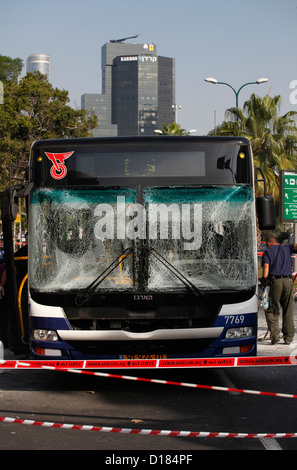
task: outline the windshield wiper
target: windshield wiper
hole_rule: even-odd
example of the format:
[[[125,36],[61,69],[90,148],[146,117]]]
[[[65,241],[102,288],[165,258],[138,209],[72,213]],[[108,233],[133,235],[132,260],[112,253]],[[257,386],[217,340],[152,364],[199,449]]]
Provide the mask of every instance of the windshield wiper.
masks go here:
[[[133,252],[133,248],[128,248],[122,252],[100,275],[81,292],[77,295],[75,300],[75,304],[80,307],[84,305],[89,299],[91,294],[95,292],[97,288],[109,275],[116,267],[120,265],[123,260],[131,253]]]
[[[90,298],[91,294],[95,292],[97,288],[108,276],[127,256],[133,252],[133,248],[127,248],[93,281],[82,292],[78,293],[76,297],[75,302],[77,306],[82,307]],[[199,289],[176,268],[170,263],[159,253],[153,248],[147,248],[147,252],[148,251],[174,275],[195,295],[200,297],[205,295],[205,293]]]
[[[204,292],[199,289],[176,268],[165,258],[153,248],[147,248],[148,251],[152,253],[152,255],[156,257],[156,259],[160,262],[173,274],[195,295],[198,296],[204,296],[205,294]]]

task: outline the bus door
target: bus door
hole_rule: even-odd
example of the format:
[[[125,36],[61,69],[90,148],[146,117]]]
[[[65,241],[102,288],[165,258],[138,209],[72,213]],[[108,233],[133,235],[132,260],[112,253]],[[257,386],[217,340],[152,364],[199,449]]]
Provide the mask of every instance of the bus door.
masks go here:
[[[6,282],[5,289],[8,305],[8,323],[6,335],[6,339],[9,347],[14,353],[23,353],[29,351],[29,344],[28,325],[24,318],[26,306],[22,305],[22,299],[26,298],[25,294],[27,286],[27,273],[25,272],[20,280],[17,279],[17,272],[21,272],[16,263],[21,260],[15,258],[13,239],[13,223],[16,219],[18,208],[18,198],[26,196],[33,185],[29,184],[17,188],[7,188],[0,194],[1,202],[1,213],[3,234],[4,260],[6,272]],[[27,256],[22,256],[22,261],[27,264],[26,260]]]

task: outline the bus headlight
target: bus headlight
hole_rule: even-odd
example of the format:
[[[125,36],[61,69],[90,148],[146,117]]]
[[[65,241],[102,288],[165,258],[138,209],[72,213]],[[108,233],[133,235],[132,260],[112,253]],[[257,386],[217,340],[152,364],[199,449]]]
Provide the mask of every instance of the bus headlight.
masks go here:
[[[243,326],[245,327],[231,328],[226,331],[226,339],[236,339],[245,338],[253,336],[254,332],[254,328],[251,326]]]
[[[58,336],[56,331],[54,330],[39,329],[35,329],[34,331],[33,329],[33,337],[35,340],[44,341],[58,341]]]

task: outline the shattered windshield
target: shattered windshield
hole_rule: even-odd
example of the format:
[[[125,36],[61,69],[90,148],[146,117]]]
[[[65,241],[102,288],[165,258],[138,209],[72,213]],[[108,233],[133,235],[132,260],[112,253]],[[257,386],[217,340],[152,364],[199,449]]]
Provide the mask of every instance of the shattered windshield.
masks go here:
[[[160,218],[151,217],[150,222],[152,229],[148,242],[153,251],[149,250],[148,269],[149,288],[154,290],[160,287],[169,289],[180,284],[178,279],[170,271],[153,253],[157,252],[165,258],[199,289],[208,290],[243,290],[253,288],[256,282],[255,275],[256,258],[255,235],[253,231],[254,206],[252,190],[245,186],[223,187],[214,186],[205,188],[173,188],[161,189],[149,188],[145,193],[145,199],[147,206],[147,211],[153,215],[159,210]],[[168,232],[164,222],[171,216]]]
[[[29,261],[30,287],[39,292],[67,292],[85,290],[98,276],[103,275],[96,291],[177,291],[185,289],[181,275],[200,290],[242,290],[254,288],[256,281],[256,259],[255,236],[253,232],[254,202],[252,187],[241,186],[175,187],[148,187],[136,188],[56,189],[37,189],[32,192],[30,204],[30,220]]]
[[[41,292],[68,291],[85,288],[118,257],[119,258],[124,250],[131,246],[131,241],[127,238],[116,239],[113,234],[115,228],[121,231],[121,226],[110,217],[112,210],[116,209],[117,197],[124,199],[127,205],[135,202],[135,190],[106,190],[102,191],[84,190],[40,190],[33,193],[31,200],[30,234],[29,247],[30,252],[29,271],[31,277],[30,286]],[[133,277],[132,256],[125,258],[125,263],[119,265],[115,271],[105,279],[103,288],[132,289],[134,282]],[[107,220],[102,221],[102,214],[106,214]]]

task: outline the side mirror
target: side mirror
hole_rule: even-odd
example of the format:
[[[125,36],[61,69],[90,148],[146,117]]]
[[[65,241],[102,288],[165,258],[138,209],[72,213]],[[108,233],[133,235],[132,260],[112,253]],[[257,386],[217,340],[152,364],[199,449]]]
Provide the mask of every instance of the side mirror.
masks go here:
[[[264,185],[264,196],[258,196],[256,202],[256,206],[258,217],[258,221],[260,230],[274,230],[276,225],[275,206],[274,202],[274,198],[266,195],[266,181],[263,174],[261,168],[255,166],[255,178],[256,182],[262,182]],[[258,177],[258,172],[260,172],[262,177],[260,180]]]
[[[256,200],[256,205],[258,217],[259,226],[260,230],[274,230],[276,225],[275,209],[274,198],[270,196],[259,196]]]
[[[19,188],[16,192],[16,196],[17,198],[26,197],[31,191],[34,185],[34,182],[32,181],[27,181],[29,182],[24,182],[24,184],[22,184],[21,188]]]

